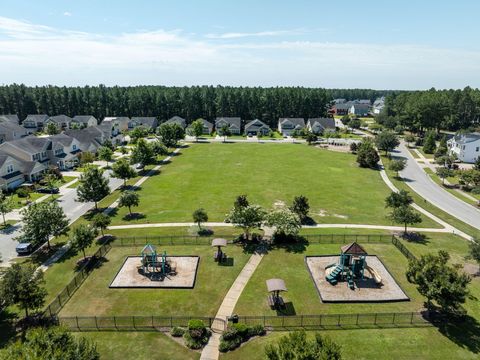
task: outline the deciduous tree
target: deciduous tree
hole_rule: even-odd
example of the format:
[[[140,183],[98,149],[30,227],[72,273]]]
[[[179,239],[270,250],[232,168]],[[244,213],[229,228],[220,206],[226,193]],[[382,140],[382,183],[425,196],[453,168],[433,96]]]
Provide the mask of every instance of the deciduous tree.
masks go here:
[[[92,245],[94,240],[97,235],[97,231],[95,227],[85,224],[81,224],[76,227],[73,230],[71,239],[72,245],[75,249],[83,252],[84,259],[86,258],[85,249]]]
[[[78,200],[82,202],[89,202],[93,201],[95,204],[95,209],[98,209],[98,202],[106,196],[110,194],[110,190],[109,183],[107,178],[103,176],[103,170],[97,167],[89,166],[81,175],[79,179],[79,185],[77,188],[77,192]]]
[[[196,210],[192,213],[193,221],[197,223],[199,229],[201,229],[201,223],[203,222],[207,222],[208,220],[208,215],[205,209],[201,208],[200,208]]]
[[[308,217],[308,215],[310,207],[309,203],[308,198],[302,195],[298,196],[295,196],[293,200],[292,206],[290,208],[298,217],[303,224]]]
[[[113,164],[112,169],[112,177],[116,178],[121,179],[124,181],[123,188],[126,188],[126,184],[127,180],[133,178],[137,175],[135,171],[126,159],[122,158]]]
[[[234,206],[226,218],[226,222],[229,222],[240,228],[244,230],[244,237],[247,241],[249,238],[250,232],[252,229],[260,227],[264,219],[265,215],[265,211],[258,205],[248,205],[246,206]]]
[[[106,236],[104,234],[104,230],[107,229],[111,222],[111,218],[107,215],[103,213],[97,213],[92,219],[92,226],[96,229],[101,231],[102,236]]]
[[[421,223],[422,221],[420,214],[414,211],[411,207],[407,206],[401,206],[393,209],[389,216],[392,221],[396,223],[400,223],[404,224],[404,229],[405,235],[407,232],[407,225],[411,225]]]
[[[121,194],[119,198],[119,202],[118,206],[121,207],[127,207],[129,211],[129,214],[132,215],[131,208],[132,207],[137,207],[139,204],[139,194],[133,191],[126,191]]]

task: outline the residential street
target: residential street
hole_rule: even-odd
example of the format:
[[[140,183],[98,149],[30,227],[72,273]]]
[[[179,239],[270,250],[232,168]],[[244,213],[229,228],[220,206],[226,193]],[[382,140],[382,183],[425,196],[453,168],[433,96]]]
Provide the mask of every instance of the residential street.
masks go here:
[[[71,224],[84,214],[90,209],[94,207],[94,203],[83,203],[76,201],[76,188],[64,188],[61,189],[61,197],[57,200],[63,209]],[[11,259],[16,256],[15,248],[18,243],[12,239],[20,235],[21,223],[17,223],[15,226],[10,228],[6,231],[0,232],[0,252],[3,263],[7,263]],[[121,186],[124,180],[109,177],[110,188],[114,190]],[[105,172],[108,177],[110,172]]]
[[[420,167],[409,152],[403,141],[393,154],[407,159],[407,167],[399,173],[406,181],[409,186],[421,196],[428,201],[444,211],[454,216],[458,219],[480,230],[480,210],[464,202],[452,195],[435,183],[429,177]]]

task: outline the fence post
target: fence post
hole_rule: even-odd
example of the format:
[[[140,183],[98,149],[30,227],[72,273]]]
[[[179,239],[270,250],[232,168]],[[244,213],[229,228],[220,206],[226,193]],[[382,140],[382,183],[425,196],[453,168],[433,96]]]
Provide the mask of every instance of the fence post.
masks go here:
[[[412,311],[411,315],[411,319],[410,323],[413,324],[413,320],[414,314]]]
[[[374,324],[375,325],[377,325],[377,313],[375,313]]]
[[[322,327],[322,319],[323,315],[320,315],[319,320],[319,327]]]
[[[136,330],[135,317],[136,316],[132,316],[133,324],[134,329]]]
[[[263,325],[265,328],[266,319],[265,318],[265,314],[263,317]]]
[[[303,320],[304,316],[302,314],[301,316],[301,327],[303,327]]]
[[[356,320],[356,324],[358,327],[359,319],[359,315],[357,312]]]
[[[151,317],[151,323],[153,329],[154,327],[153,314]]]
[[[79,331],[80,329],[78,321],[78,316],[74,317],[76,318],[76,322],[77,328]]]
[[[95,324],[97,331],[98,329],[98,327],[97,316],[93,317],[95,318]]]
[[[338,315],[337,326],[340,326],[340,319],[341,315],[339,313]]]
[[[396,314],[397,313],[393,313],[392,325],[393,324],[395,324]]]
[[[116,321],[116,316],[113,316],[114,321],[114,325],[115,329],[117,329],[118,331]]]

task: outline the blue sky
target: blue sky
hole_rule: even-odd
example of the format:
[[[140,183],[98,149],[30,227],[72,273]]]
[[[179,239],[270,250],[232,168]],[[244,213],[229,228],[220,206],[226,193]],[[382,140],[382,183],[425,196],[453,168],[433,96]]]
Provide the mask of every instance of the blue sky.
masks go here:
[[[480,83],[480,24],[477,19],[480,8],[480,2],[462,0],[452,1],[320,1],[223,0],[169,1],[28,0],[1,0],[0,10],[0,78],[3,83],[21,82],[31,85],[80,85],[91,84],[124,85],[147,84],[186,85],[209,84],[260,86],[364,87],[382,89],[405,89],[478,87]]]

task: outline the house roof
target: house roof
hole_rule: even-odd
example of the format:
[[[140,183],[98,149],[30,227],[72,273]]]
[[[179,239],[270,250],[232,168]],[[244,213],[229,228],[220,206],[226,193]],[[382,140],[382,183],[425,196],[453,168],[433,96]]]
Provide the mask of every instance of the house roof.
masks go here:
[[[351,102],[346,102],[344,103],[339,103],[334,105],[334,108],[338,110],[346,110],[351,109],[349,108],[353,105],[352,104]]]
[[[157,124],[155,124],[157,121],[156,117],[132,117],[131,120],[136,122],[143,126],[150,128],[154,127]]]
[[[102,122],[102,123],[107,122],[119,121],[120,122],[126,122],[130,121],[130,118],[128,117],[105,117]]]
[[[309,118],[307,124],[310,124],[310,127],[314,128],[315,124],[319,124],[323,129],[335,129],[335,119],[331,118]]]
[[[345,254],[358,255],[367,255],[367,253],[358,243],[354,242],[350,244],[348,244],[346,245],[341,247],[341,252]]]
[[[24,121],[29,120],[36,122],[42,122],[46,121],[49,117],[48,115],[44,114],[30,114],[29,116],[28,114]]]
[[[43,151],[47,148],[50,143],[50,141],[48,138],[32,136],[28,136],[23,138],[15,140],[9,141],[0,145],[0,150],[4,147],[11,146],[20,150],[21,151],[33,154]]]
[[[56,144],[59,143],[63,146],[70,146],[72,143],[74,139],[73,137],[66,134],[58,134],[51,136],[48,138],[52,141],[52,145],[55,147]]]
[[[480,140],[480,133],[476,132],[472,132],[474,133],[464,134],[456,134],[454,138],[456,143],[460,144],[464,144],[477,141]]]
[[[86,146],[88,147],[92,145],[100,148],[101,144],[99,139],[103,136],[105,136],[105,132],[98,126],[89,127],[84,129],[80,129],[70,130],[65,131],[65,134],[77,140],[82,146]]]
[[[283,126],[286,124],[291,123],[296,129],[299,125],[302,129],[305,126],[305,122],[304,118],[280,118],[279,121],[282,126]]]
[[[264,127],[266,127],[270,129],[270,127],[266,124],[260,120],[259,119],[255,119],[249,122],[245,125],[245,130],[253,128],[254,129],[258,129]]]
[[[368,110],[370,109],[370,105],[368,104],[358,103],[354,103],[349,107],[354,107],[355,109],[362,110]]]
[[[233,126],[238,128],[239,130],[241,127],[241,118],[239,117],[217,117],[215,121],[215,125],[217,128],[217,123],[221,122],[219,121],[224,121],[228,123],[230,126],[231,127]]]
[[[57,123],[69,123],[73,120],[70,117],[62,114],[62,115],[53,116],[48,118],[48,120]]]
[[[15,114],[3,114],[5,115],[0,115],[0,122],[6,121],[7,122],[13,123],[18,125],[19,123],[19,119],[17,115]]]
[[[94,116],[90,115],[77,115],[73,117],[72,121],[75,122],[81,123],[83,124],[87,124],[89,120],[93,118],[96,121],[94,122],[98,122],[96,118]]]
[[[165,122],[165,124],[172,124],[174,123],[179,125],[185,128],[186,124],[186,120],[183,118],[179,116],[174,116]]]
[[[211,129],[212,127],[213,129],[213,124],[210,122],[202,118],[198,118],[200,119],[196,119],[202,121],[204,125],[205,126],[206,126]]]
[[[1,133],[9,131],[13,131],[14,132],[27,134],[27,132],[25,128],[15,123],[11,122],[0,122],[0,133]]]

